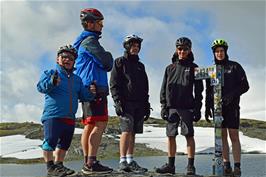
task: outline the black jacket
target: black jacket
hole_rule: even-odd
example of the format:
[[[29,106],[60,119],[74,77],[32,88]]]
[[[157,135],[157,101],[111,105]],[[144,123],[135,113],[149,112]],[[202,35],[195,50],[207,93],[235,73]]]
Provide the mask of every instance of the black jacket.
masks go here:
[[[194,68],[198,66],[194,62],[193,64],[194,58],[192,53],[189,58],[184,60],[178,60],[178,56],[175,54],[172,59],[173,63],[166,67],[166,68],[161,88],[160,97],[160,102],[162,105],[162,107],[177,109],[195,109],[199,112],[202,106],[202,98],[203,84],[201,80],[194,80]],[[193,95],[194,92],[194,97]]]
[[[224,83],[222,87],[222,97],[224,97],[228,95],[232,95],[234,99],[233,100],[230,104],[225,107],[223,104],[223,109],[234,108],[239,108],[240,97],[241,95],[249,90],[249,86],[245,72],[240,64],[236,62],[226,59],[221,62],[220,60],[220,62],[216,60],[215,63],[218,64],[223,65],[224,69]],[[214,108],[213,107],[213,86],[210,86],[210,80],[206,80],[206,104],[205,102],[206,107]]]
[[[148,78],[145,69],[144,65],[139,61],[139,58],[136,54],[135,56],[129,55],[125,52],[124,56],[120,57],[116,59],[115,60],[113,68],[111,72],[110,83],[110,89],[114,102],[120,101],[123,103],[128,101],[135,102],[148,102],[149,97],[148,93],[149,91],[148,82]]]

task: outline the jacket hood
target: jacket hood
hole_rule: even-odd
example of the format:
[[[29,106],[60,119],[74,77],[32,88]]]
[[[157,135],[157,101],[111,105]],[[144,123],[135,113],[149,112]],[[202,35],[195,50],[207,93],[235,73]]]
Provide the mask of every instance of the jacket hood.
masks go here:
[[[139,60],[139,56],[137,55],[130,55],[126,50],[124,53],[124,57],[130,61],[138,62]]]
[[[101,39],[101,33],[99,32],[88,31],[84,30],[76,39],[73,45],[76,50],[78,51],[80,45],[83,40],[89,36],[95,36],[97,39],[97,41],[100,37]]]

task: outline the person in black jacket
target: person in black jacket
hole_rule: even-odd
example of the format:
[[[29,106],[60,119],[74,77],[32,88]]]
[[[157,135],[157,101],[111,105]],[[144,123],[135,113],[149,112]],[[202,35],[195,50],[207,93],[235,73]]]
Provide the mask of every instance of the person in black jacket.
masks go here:
[[[143,122],[148,119],[150,115],[150,111],[148,79],[145,69],[144,65],[140,62],[138,54],[141,48],[142,39],[135,35],[129,35],[124,39],[123,45],[126,51],[123,56],[116,59],[111,73],[110,82],[110,88],[111,92],[115,105],[115,110],[117,115],[120,116],[120,126],[122,133],[120,139],[120,157],[119,170],[127,172],[144,172],[148,170],[139,166],[133,159],[133,153],[135,141],[135,133],[143,133]]]
[[[227,53],[228,45],[226,41],[222,39],[217,39],[213,41],[212,49],[216,66],[217,65],[222,65],[224,69],[224,82],[222,88],[222,117],[223,115],[222,129],[223,158],[224,164],[224,175],[228,175],[232,174],[232,169],[230,164],[229,151],[229,147],[227,139],[228,132],[232,143],[232,151],[234,159],[234,176],[240,176],[241,174],[240,166],[241,154],[241,147],[239,139],[240,109],[239,102],[240,104],[240,96],[249,90],[249,86],[245,72],[239,63],[230,60]],[[213,89],[210,85],[210,80],[206,80],[206,105],[205,118],[208,122],[210,117],[212,117],[213,111]]]
[[[175,165],[176,143],[176,137],[178,134],[178,127],[181,123],[181,134],[186,137],[187,143],[188,162],[187,169],[187,175],[194,175],[196,170],[194,166],[195,143],[194,138],[194,134],[193,121],[199,121],[201,117],[202,98],[203,84],[201,80],[194,80],[194,68],[198,66],[193,62],[194,60],[193,54],[191,49],[192,43],[190,39],[186,37],[182,37],[176,40],[176,50],[172,58],[172,63],[166,67],[160,94],[160,102],[162,107],[161,112],[161,117],[167,121],[166,133],[168,137],[168,163],[167,163],[161,167],[156,169],[156,173],[175,173]]]

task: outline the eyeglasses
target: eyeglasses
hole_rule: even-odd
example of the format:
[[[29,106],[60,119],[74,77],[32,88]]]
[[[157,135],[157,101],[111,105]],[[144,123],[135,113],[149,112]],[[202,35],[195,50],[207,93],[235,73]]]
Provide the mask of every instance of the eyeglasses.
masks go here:
[[[189,47],[177,47],[177,50],[182,51],[183,50],[184,51],[188,51],[189,49]]]
[[[58,55],[61,56],[62,59],[64,60],[68,59],[72,61],[76,60],[74,59],[76,58],[72,55],[67,53],[62,53]]]

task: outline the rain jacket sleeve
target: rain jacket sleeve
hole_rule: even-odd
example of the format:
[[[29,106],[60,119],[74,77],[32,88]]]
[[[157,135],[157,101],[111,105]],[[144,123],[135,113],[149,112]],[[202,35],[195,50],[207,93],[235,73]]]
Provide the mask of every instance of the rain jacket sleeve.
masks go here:
[[[120,59],[116,59],[114,63],[113,70],[112,68],[110,79],[110,88],[111,94],[113,98],[114,102],[122,101],[122,93],[121,95],[122,87],[121,89],[122,83],[122,78],[121,78],[123,73],[121,73],[121,63]]]
[[[161,86],[160,97],[160,102],[162,106],[163,107],[167,107],[166,94],[167,79],[167,69],[166,67],[165,71],[162,84]]]
[[[241,95],[249,90],[249,83],[248,83],[246,75],[244,70],[241,65],[237,63],[235,66],[236,68],[236,77],[237,87],[232,91],[235,97],[241,96]]]
[[[80,79],[80,89],[81,87],[79,94],[79,98],[81,102],[87,102],[91,101],[95,98],[95,94],[92,93],[89,89],[90,88],[85,87]]]
[[[40,93],[44,93],[44,94],[48,93],[54,89],[57,86],[53,85],[52,75],[53,75],[55,71],[53,70],[46,70],[42,75],[38,83],[37,84],[37,89]]]
[[[206,79],[206,87],[205,91],[206,95],[205,102],[205,108],[208,109],[212,108],[213,110],[213,86],[212,88],[210,79]]]
[[[88,55],[92,55],[92,57],[99,66],[103,69],[108,72],[111,71],[113,64],[113,58],[110,52],[104,50],[104,48],[100,45],[99,41],[94,38],[93,36],[89,36],[83,41],[81,45],[88,51],[87,53]]]
[[[202,100],[203,98],[202,93],[204,89],[203,85],[203,81],[201,80],[195,80],[194,87],[195,85],[194,89],[195,99],[195,110],[200,111],[202,106]]]

